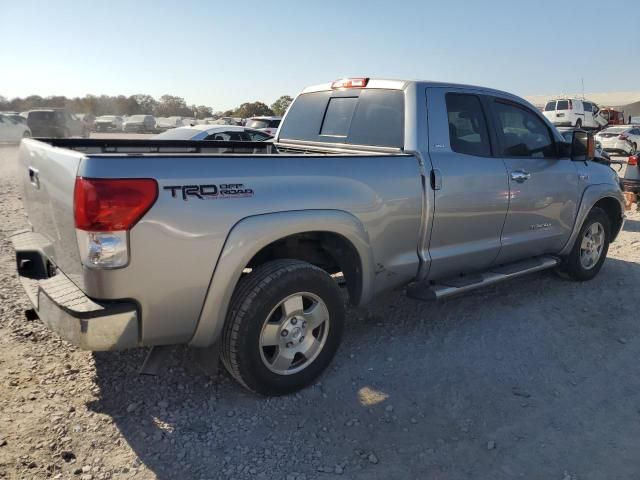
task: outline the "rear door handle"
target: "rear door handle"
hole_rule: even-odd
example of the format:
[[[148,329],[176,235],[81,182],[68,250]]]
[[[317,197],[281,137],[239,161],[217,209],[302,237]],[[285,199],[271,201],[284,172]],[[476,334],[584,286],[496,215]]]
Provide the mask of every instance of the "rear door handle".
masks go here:
[[[40,189],[39,172],[38,170],[32,167],[28,167],[30,183],[37,189]]]
[[[531,177],[530,173],[523,170],[518,170],[511,172],[511,179],[519,183],[523,183]]]

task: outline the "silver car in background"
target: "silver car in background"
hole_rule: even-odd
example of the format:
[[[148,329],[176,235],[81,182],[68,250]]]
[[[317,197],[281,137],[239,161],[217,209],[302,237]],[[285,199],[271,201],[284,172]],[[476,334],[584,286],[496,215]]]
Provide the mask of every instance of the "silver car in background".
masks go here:
[[[640,127],[626,125],[609,127],[596,134],[596,141],[600,142],[604,150],[608,152],[617,153],[625,155],[631,155],[636,153],[640,144]]]

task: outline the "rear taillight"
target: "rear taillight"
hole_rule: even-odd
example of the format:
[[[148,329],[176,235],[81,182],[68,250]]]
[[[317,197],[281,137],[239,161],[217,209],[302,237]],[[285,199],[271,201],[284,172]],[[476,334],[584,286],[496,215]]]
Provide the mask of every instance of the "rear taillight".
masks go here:
[[[129,257],[127,232],[135,225],[156,201],[158,193],[157,182],[152,179],[92,179],[76,177],[74,194],[74,216],[78,245],[82,261],[85,266],[95,268],[117,268],[127,265]]]
[[[632,155],[628,157],[628,166],[637,166],[638,164],[638,155],[636,154],[637,155]]]
[[[77,177],[75,182],[74,201],[74,216],[76,228],[87,231],[119,231],[131,229],[135,224],[153,204],[157,198],[158,190],[156,181],[152,179],[90,179]]]

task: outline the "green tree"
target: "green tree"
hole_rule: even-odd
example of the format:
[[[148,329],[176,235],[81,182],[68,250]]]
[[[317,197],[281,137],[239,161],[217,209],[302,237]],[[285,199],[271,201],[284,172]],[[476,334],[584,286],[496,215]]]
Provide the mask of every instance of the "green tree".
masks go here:
[[[256,100],[255,102],[248,102],[241,104],[239,108],[234,112],[234,116],[242,118],[247,118],[255,116],[269,116],[273,115],[273,111],[265,104]]]
[[[149,114],[153,114],[159,102],[151,96],[146,94],[138,94],[128,98],[134,100],[138,106],[139,111],[134,113]],[[127,112],[131,114],[135,112]]]
[[[271,106],[271,111],[272,109],[274,115],[279,116],[283,116],[286,111],[293,100],[292,96],[287,95],[283,95],[276,100]]]
[[[172,116],[192,116],[193,112],[188,108],[184,98],[171,95],[162,95],[155,110],[157,115],[165,117]]]
[[[196,114],[196,118],[201,119],[207,118],[213,116],[213,112],[212,108],[207,106],[203,105],[198,106],[192,105],[191,110],[195,112]]]

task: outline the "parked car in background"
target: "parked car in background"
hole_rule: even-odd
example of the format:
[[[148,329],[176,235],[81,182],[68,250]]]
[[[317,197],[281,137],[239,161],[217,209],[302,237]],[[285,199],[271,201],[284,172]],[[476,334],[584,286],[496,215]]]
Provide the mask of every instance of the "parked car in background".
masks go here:
[[[27,117],[17,112],[7,111],[9,112],[0,112],[0,114],[10,118],[16,121],[25,125],[27,125]]]
[[[34,137],[45,137],[64,138],[76,136],[77,137],[89,137],[90,131],[84,123],[84,122],[71,113],[63,109],[37,109],[28,111],[27,123]]]
[[[98,132],[117,131],[122,131],[123,121],[122,117],[113,115],[105,115],[97,118],[94,123],[94,130]]]
[[[156,123],[155,118],[151,115],[133,115],[128,117],[127,117],[123,124],[123,131],[126,132],[149,133],[153,133],[156,127]]]
[[[600,109],[600,114],[608,123],[608,125],[624,125],[625,123],[624,112],[607,107]]]
[[[96,117],[92,114],[76,113],[75,116],[83,122],[89,131],[93,130]]]
[[[567,98],[548,101],[543,112],[544,116],[557,126],[563,126],[580,128],[599,129],[603,127],[607,124],[605,119],[599,114],[600,110],[596,104],[587,100],[573,99]]]
[[[0,114],[0,143],[17,143],[24,138],[31,137],[31,131],[25,122],[21,122],[15,119],[10,115]]]
[[[220,118],[215,120],[211,122],[212,124],[221,125],[233,125],[242,126],[243,124],[242,119],[240,119],[232,117],[222,117]]]
[[[171,129],[182,126],[181,117],[177,117],[156,117],[156,129],[160,130],[164,130]]]
[[[595,137],[596,141],[601,143],[604,150],[613,153],[619,153],[625,155],[632,155],[636,153],[640,144],[640,127],[628,126],[615,126],[609,127],[599,132]]]
[[[275,135],[282,119],[282,117],[270,116],[261,116],[257,117],[253,117],[246,120],[245,126],[249,128],[260,130],[267,133],[271,135]]]
[[[640,126],[640,116],[632,116],[631,118],[630,116],[629,123],[632,125],[636,125]]]
[[[154,136],[153,139],[176,140],[209,140],[232,141],[263,141],[272,139],[273,137],[265,132],[240,126],[226,125],[195,125],[176,128]]]

